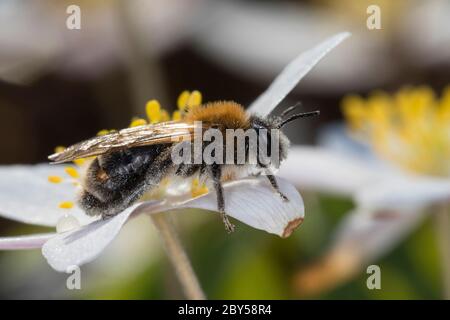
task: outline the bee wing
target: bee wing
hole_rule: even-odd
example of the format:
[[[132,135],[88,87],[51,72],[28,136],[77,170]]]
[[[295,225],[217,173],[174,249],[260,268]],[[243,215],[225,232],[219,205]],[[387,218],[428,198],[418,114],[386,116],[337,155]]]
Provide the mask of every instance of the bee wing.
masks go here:
[[[205,124],[200,125],[193,123],[170,121],[150,125],[146,125],[124,129],[116,132],[92,138],[73,145],[58,153],[53,154],[48,157],[53,163],[62,163],[72,161],[77,159],[100,155],[127,148],[152,145],[157,144],[173,143],[182,139],[190,139],[196,128],[206,128]]]

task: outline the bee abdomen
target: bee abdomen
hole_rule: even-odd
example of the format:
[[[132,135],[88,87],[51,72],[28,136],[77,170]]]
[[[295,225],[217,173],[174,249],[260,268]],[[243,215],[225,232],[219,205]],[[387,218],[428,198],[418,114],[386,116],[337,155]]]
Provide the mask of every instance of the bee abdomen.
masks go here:
[[[122,151],[99,157],[99,164],[101,168],[105,171],[110,179],[113,179],[121,176],[128,175],[132,175],[144,171],[146,167],[158,154],[155,148],[136,148],[128,150]]]
[[[124,210],[134,202],[140,198],[145,191],[159,183],[163,175],[164,169],[168,167],[167,161],[158,160],[165,157],[163,152],[168,146],[155,145],[150,147],[141,147],[113,153],[101,156],[93,161],[88,171],[85,182],[84,190],[78,202],[88,215],[93,215],[112,216]]]

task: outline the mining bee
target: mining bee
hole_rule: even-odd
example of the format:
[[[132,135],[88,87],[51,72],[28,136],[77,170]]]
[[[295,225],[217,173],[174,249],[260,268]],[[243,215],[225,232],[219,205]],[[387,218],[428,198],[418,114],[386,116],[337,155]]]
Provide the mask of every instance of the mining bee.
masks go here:
[[[289,145],[289,140],[279,129],[289,122],[298,118],[317,115],[318,111],[289,115],[299,104],[286,109],[281,115],[264,117],[247,113],[243,106],[231,101],[219,101],[205,104],[187,111],[181,120],[138,126],[95,137],[71,146],[61,152],[52,155],[48,158],[55,163],[69,162],[80,158],[95,157],[90,164],[86,174],[82,192],[78,202],[87,214],[93,216],[99,215],[105,218],[116,215],[134,203],[145,193],[157,187],[164,178],[173,176],[186,177],[199,176],[212,185],[216,194],[218,210],[221,214],[227,231],[232,232],[234,227],[227,218],[222,184],[224,180],[263,173],[274,190],[284,201],[288,200],[279,189],[272,168],[258,161],[252,164],[247,161],[253,149],[249,148],[248,141],[245,142],[245,162],[240,164],[210,163],[188,163],[174,164],[171,154],[179,139],[187,140],[193,139],[195,130],[200,128],[203,132],[211,127],[224,132],[227,129],[255,130],[259,139],[270,145],[273,139],[272,128],[280,131],[277,144],[280,162],[286,158]],[[210,142],[202,142],[202,149],[206,148]]]

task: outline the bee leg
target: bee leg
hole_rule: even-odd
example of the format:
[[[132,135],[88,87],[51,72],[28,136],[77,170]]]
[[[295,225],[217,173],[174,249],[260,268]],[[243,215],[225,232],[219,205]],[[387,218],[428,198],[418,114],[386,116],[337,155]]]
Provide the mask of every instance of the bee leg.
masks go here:
[[[278,194],[283,201],[289,201],[289,200],[280,190],[275,176],[271,174],[267,174],[266,176],[270,183],[272,187]]]
[[[227,215],[225,211],[225,204],[223,192],[223,187],[221,181],[221,167],[215,163],[208,167],[208,172],[213,182],[214,187],[217,199],[218,209],[222,217],[223,222],[225,226],[225,228],[228,233],[232,233],[235,227],[229,220]]]

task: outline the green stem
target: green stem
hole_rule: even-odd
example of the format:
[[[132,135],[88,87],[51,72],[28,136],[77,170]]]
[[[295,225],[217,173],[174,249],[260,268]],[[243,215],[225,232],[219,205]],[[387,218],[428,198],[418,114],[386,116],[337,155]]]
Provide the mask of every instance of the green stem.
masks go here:
[[[193,300],[205,300],[205,295],[194,272],[188,257],[183,248],[173,225],[169,219],[169,213],[152,214],[151,216],[154,224],[159,232],[165,248],[178,277],[187,298]]]

